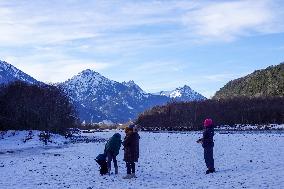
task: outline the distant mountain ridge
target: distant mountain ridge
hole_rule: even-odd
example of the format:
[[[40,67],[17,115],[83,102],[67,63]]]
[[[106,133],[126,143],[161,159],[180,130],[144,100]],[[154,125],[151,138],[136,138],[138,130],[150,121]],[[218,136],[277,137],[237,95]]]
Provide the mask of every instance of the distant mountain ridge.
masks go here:
[[[26,82],[30,84],[37,84],[41,83],[32,77],[18,69],[12,65],[4,61],[1,61],[0,59],[0,84],[7,84],[11,82],[19,80],[22,81]]]
[[[258,70],[244,77],[230,81],[223,87],[218,91],[216,93],[213,98],[214,99],[228,98],[244,96],[249,97],[272,96],[284,96],[284,63],[280,63],[279,65],[274,66],[270,66],[267,68],[262,70]]]
[[[132,80],[122,83],[108,79],[99,73],[89,69],[83,71],[64,82],[55,84],[67,93],[79,114],[80,120],[87,123],[108,122],[110,121],[115,122],[125,122],[136,118],[140,113],[157,105],[163,105],[173,100],[180,101],[185,101],[202,100],[206,98],[197,93],[187,86],[181,87],[169,92],[169,95],[165,94],[168,92],[163,91],[158,94],[152,94],[144,91]],[[18,80],[33,84],[43,84],[42,82],[38,81],[25,73],[4,61],[0,61],[0,84],[6,84]]]
[[[154,94],[159,95],[166,96],[173,99],[177,101],[192,101],[197,100],[197,101],[201,100],[205,100],[206,98],[200,94],[190,88],[189,86],[185,85],[182,87],[176,88],[175,90],[169,91],[162,91],[158,93],[154,93]]]

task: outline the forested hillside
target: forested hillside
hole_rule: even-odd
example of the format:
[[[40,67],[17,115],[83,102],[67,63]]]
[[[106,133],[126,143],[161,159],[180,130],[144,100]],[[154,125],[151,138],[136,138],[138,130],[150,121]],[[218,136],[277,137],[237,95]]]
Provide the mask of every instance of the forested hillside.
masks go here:
[[[263,70],[258,70],[244,77],[237,79],[233,80],[229,82],[215,94],[214,99],[229,98],[244,96],[249,97],[272,96],[284,96],[284,62],[276,66],[271,66]]]

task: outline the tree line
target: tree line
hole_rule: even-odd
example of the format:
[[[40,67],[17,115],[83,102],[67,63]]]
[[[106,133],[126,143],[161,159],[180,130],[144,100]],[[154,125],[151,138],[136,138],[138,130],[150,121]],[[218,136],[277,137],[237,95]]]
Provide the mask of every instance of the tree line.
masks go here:
[[[263,124],[274,123],[279,124],[284,123],[284,97],[260,97],[256,98],[240,97],[228,99],[211,99],[203,101],[183,102],[173,102],[163,106],[156,106],[149,110],[139,115],[136,124],[138,124],[144,129],[150,129],[181,130],[199,130],[203,128],[203,120],[207,118],[213,118],[215,125],[224,125],[247,124]]]
[[[0,130],[38,130],[51,132],[55,133],[64,134],[68,128],[72,127],[76,127],[78,123],[78,117],[76,112],[67,95],[58,87],[44,84],[40,85],[35,85],[29,84],[21,81],[18,81],[5,85],[0,86]]]

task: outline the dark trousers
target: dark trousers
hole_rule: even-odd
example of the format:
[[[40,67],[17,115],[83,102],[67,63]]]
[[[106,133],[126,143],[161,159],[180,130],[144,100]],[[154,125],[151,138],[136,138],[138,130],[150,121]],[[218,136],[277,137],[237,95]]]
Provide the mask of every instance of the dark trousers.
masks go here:
[[[127,174],[135,173],[135,162],[126,162]]]
[[[212,170],[214,169],[214,165],[213,152],[213,147],[205,147],[204,150],[204,157],[206,165],[208,169],[208,170]]]
[[[107,152],[107,164],[109,172],[111,169],[111,161],[113,161],[115,169],[119,168],[118,167],[117,163],[116,156],[112,155],[114,154],[110,152]]]

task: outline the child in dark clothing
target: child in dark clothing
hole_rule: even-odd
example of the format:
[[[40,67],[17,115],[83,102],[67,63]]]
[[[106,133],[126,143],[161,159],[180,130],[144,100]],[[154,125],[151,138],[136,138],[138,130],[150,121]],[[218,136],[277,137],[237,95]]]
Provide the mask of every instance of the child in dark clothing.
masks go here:
[[[197,142],[202,144],[202,146],[204,149],[204,158],[206,165],[208,169],[206,172],[206,174],[213,173],[215,172],[214,162],[213,155],[213,151],[214,143],[213,139],[214,133],[214,128],[212,119],[205,119],[204,124],[203,138],[199,139]]]
[[[119,153],[119,152],[121,145],[122,141],[121,140],[121,135],[119,133],[115,133],[108,141],[105,146],[105,148],[104,153],[105,153],[107,157],[107,160],[108,172],[110,176],[111,166],[111,161],[113,161],[115,170],[115,174],[118,174],[118,167],[116,157]]]
[[[100,154],[96,157],[95,161],[96,159],[96,161],[100,166],[100,174],[103,175],[107,174],[108,173],[108,169],[106,159],[106,155],[104,154]]]

